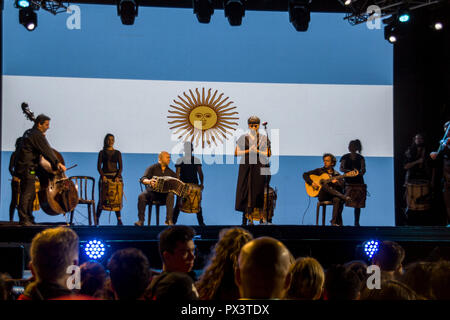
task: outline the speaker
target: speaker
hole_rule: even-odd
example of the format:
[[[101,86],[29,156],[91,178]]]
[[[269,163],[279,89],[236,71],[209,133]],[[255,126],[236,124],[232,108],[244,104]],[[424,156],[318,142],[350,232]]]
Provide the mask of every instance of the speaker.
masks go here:
[[[23,279],[24,263],[24,248],[22,245],[0,244],[0,273],[7,273],[14,279]]]

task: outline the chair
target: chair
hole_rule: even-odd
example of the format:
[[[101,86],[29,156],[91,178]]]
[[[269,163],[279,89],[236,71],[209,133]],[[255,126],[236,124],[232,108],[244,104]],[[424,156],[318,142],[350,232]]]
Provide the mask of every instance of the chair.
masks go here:
[[[332,205],[334,204],[330,201],[319,201],[317,202],[316,215],[316,225],[320,224],[319,223],[320,207],[322,207],[322,223],[323,227],[325,225],[326,211],[326,206],[328,205]]]
[[[95,210],[95,200],[94,196],[95,186],[95,180],[93,177],[85,176],[72,176],[68,178],[73,181],[77,187],[79,199],[78,204],[86,204],[88,211],[88,219],[89,225],[92,225],[92,213],[93,215],[94,225],[98,225],[97,217]],[[73,223],[74,209],[70,215],[70,226]],[[88,197],[88,189],[91,188],[90,197]]]
[[[156,225],[159,226],[160,216],[160,206],[164,206],[166,205],[165,201],[154,200],[150,205],[149,203],[148,214],[148,226],[152,225],[151,224],[151,218],[152,208],[154,204],[156,207]]]

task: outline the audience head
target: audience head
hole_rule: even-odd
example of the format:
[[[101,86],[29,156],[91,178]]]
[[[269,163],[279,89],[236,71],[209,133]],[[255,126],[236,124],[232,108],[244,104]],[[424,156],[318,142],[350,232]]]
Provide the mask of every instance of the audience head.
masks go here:
[[[187,273],[175,272],[171,272],[169,273],[164,273],[158,277],[153,287],[152,292],[153,292],[152,296],[154,300],[168,301],[173,302],[194,300],[198,300],[198,294],[193,281],[191,277]]]
[[[450,261],[443,260],[436,263],[435,264],[432,269],[431,283],[432,295],[434,299],[441,300],[450,300]]]
[[[311,257],[306,257],[297,259],[290,269],[291,282],[286,297],[288,299],[315,300],[319,299],[322,294],[325,277],[323,269],[319,262],[315,259]]]
[[[240,253],[238,261],[238,266],[235,273],[235,282],[239,289],[241,298],[260,299],[283,298],[290,282],[289,269],[292,262],[292,257],[288,249],[279,241],[273,238],[267,237],[260,237],[245,244]]]
[[[361,284],[360,278],[358,276],[354,271],[349,269],[342,265],[334,265],[327,270],[325,277],[325,282],[324,287],[326,294],[327,300],[355,300],[359,299]]]
[[[430,285],[432,273],[433,264],[426,262],[416,262],[411,264],[410,264],[405,268],[405,272],[400,279],[400,281],[416,292],[419,295],[430,300],[431,296],[431,289]]]
[[[127,248],[115,252],[112,256],[108,263],[108,267],[110,274],[112,288],[115,293],[117,299],[122,300],[136,300],[141,298],[150,282],[150,274],[151,274],[149,262],[146,256],[140,250],[133,248]]]
[[[368,268],[367,264],[363,261],[359,260],[354,260],[356,261],[351,261],[343,265],[347,268],[347,269],[352,271],[355,272],[359,279],[361,283],[362,287],[364,287],[367,281],[369,275],[367,273],[367,268]]]
[[[372,263],[379,266],[382,272],[390,273],[394,278],[399,276],[403,273],[403,269],[402,264],[405,257],[405,251],[400,245],[395,242],[391,241],[383,241],[380,245],[379,250],[374,254]]]
[[[191,227],[178,225],[180,226],[172,226],[167,228],[159,234],[159,250],[161,258],[163,262],[163,270],[169,272],[190,272],[194,266],[195,252],[195,247],[193,239],[195,232]]]
[[[106,281],[106,272],[103,266],[96,262],[85,262],[80,266],[81,284],[80,294],[82,294],[98,298],[103,297],[104,289]]]
[[[47,229],[37,234],[33,239],[31,245],[30,254],[31,258],[30,265],[33,274],[38,282],[57,283],[66,287],[67,278],[71,275],[66,272],[69,266],[78,264],[78,254],[79,240],[77,234],[69,228],[62,227]]]
[[[215,246],[210,260],[197,284],[199,294],[202,299],[227,300],[234,300],[239,298],[239,291],[234,281],[234,272],[238,264],[238,260],[241,249],[247,243],[253,239],[252,235],[246,230],[242,228],[221,229],[219,236],[219,240]]]
[[[0,301],[9,300],[11,292],[12,287],[12,283],[9,281],[11,278],[8,274],[2,273],[0,273]]]
[[[366,288],[362,291],[361,296],[361,300],[416,300],[419,298],[414,291],[406,285],[398,281],[393,280],[382,281],[380,289],[370,289]]]

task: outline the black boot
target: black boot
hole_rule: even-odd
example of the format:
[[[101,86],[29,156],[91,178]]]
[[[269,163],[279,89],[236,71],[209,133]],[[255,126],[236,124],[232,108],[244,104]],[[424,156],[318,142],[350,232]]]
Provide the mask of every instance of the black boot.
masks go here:
[[[247,220],[245,212],[244,212],[242,216],[242,226],[246,226],[247,224]]]
[[[123,226],[123,224],[121,218],[121,213],[120,211],[116,211],[117,225],[118,226]]]

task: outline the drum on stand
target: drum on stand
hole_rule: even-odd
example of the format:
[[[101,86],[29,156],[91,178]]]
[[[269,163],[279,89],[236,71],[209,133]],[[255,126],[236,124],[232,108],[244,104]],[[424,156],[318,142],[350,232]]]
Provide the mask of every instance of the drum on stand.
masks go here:
[[[200,186],[196,184],[188,183],[185,184],[188,186],[188,190],[186,196],[182,198],[181,202],[180,211],[187,213],[197,213],[200,211],[201,207],[202,191]]]
[[[350,197],[351,201],[347,203],[346,204],[347,207],[360,208],[365,208],[366,202],[367,192],[367,188],[366,184],[346,184],[345,187],[345,196]]]
[[[101,180],[101,197],[100,201],[101,201],[102,210],[109,211],[120,211],[123,206],[123,181],[117,181],[117,182],[112,179],[107,178],[105,182]]]
[[[35,198],[33,204],[33,211],[37,211],[41,209],[40,208],[38,193],[40,189],[40,183],[38,179],[36,179],[35,182],[35,194],[36,192]],[[17,183],[19,192],[17,194],[17,206],[19,205],[20,197],[20,178],[14,176],[13,179],[13,181]]]
[[[271,220],[274,214],[274,210],[276,206],[277,195],[277,191],[273,189],[273,188],[269,186],[269,194],[267,197],[267,188],[265,188],[264,199],[264,207],[263,209],[259,208],[254,208],[253,212],[250,214],[246,214],[247,219],[252,223],[253,221],[257,221],[265,223],[267,222],[267,199],[269,203],[268,218],[269,222]]]
[[[406,183],[406,198],[407,206],[409,210],[419,211],[423,211],[431,209],[431,188],[429,180],[411,180]]]

